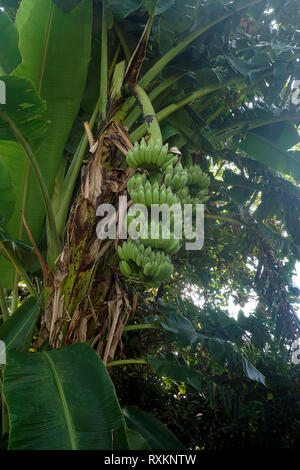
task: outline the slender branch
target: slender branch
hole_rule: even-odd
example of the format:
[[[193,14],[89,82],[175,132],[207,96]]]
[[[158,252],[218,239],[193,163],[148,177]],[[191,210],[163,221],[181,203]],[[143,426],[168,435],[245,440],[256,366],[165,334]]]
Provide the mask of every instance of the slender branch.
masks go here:
[[[107,363],[106,366],[107,367],[120,366],[118,365],[124,366],[132,364],[143,364],[148,365],[148,363],[146,360],[140,359],[136,360],[132,359],[128,359],[124,360],[118,360]]]
[[[9,313],[7,304],[6,299],[5,292],[4,287],[3,289],[0,285],[0,304],[3,317],[3,321],[6,321],[9,317]]]
[[[144,324],[128,325],[124,327],[123,331],[129,331],[147,329],[161,329],[161,326],[153,323],[149,324]]]
[[[204,213],[204,218],[209,219],[218,220],[231,223],[234,224],[240,225],[244,225],[242,222],[228,217],[226,217],[219,215],[214,215]]]
[[[114,56],[111,62],[109,69],[109,73],[108,74],[110,80],[113,75],[113,74],[118,57],[120,52],[121,46],[120,44],[119,44],[116,51]]]
[[[48,218],[49,226],[51,237],[50,241],[52,246],[53,251],[52,256],[54,259],[58,255],[60,248],[60,243],[58,235],[56,228],[55,220],[50,198],[46,184],[33,152],[29,144],[19,129],[5,112],[0,108],[0,116],[8,125],[11,131],[23,149],[27,157],[36,176],[43,198]]]
[[[102,30],[101,51],[101,55],[100,78],[100,115],[102,120],[106,120],[106,111],[108,92],[108,69],[107,46],[107,9],[106,0],[102,1]]]
[[[123,32],[120,27],[118,23],[115,22],[114,26],[119,39],[121,45],[125,56],[126,62],[129,63],[131,55],[125,39]]]

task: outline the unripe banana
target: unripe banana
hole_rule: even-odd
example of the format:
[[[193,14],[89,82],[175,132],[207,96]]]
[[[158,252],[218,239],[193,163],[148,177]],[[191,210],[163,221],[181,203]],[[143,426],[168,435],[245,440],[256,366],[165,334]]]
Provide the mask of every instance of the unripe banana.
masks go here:
[[[170,154],[170,156],[165,162],[162,166],[163,169],[166,169],[167,166],[171,164],[173,165],[174,164],[178,161],[178,156],[174,155],[175,154]]]
[[[139,249],[136,260],[136,264],[140,267],[142,266],[143,262],[143,255],[141,251]]]
[[[157,166],[163,168],[163,165],[167,157],[168,148],[168,144],[165,144],[160,150],[156,163]]]
[[[124,252],[123,253],[123,248],[119,245],[117,249],[117,253],[120,259],[125,259]]]
[[[121,271],[123,275],[125,275],[127,277],[131,277],[133,273],[129,265],[126,261],[122,260],[119,265]]]
[[[143,272],[145,276],[149,276],[151,272],[151,269],[152,267],[150,262],[146,262],[146,263],[143,268]]]
[[[152,203],[155,204],[159,204],[159,188],[158,184],[154,184],[152,188]]]
[[[148,180],[145,185],[145,196],[146,204],[149,208],[151,206],[152,202],[152,187]]]
[[[159,200],[159,204],[164,204],[167,198],[166,189],[164,185],[160,187]]]

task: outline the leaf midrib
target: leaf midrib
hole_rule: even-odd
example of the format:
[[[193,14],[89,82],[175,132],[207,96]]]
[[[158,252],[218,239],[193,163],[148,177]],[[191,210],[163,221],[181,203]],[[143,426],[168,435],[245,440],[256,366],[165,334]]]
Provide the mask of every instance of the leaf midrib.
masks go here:
[[[76,434],[73,423],[71,415],[66,398],[63,387],[56,369],[54,363],[46,352],[42,352],[48,361],[58,390],[61,402],[69,435],[72,450],[78,450],[76,439]]]

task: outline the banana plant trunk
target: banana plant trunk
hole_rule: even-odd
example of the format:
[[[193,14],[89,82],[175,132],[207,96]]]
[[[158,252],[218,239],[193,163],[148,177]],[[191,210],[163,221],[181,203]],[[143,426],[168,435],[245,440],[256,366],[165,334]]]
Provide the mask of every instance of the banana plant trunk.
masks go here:
[[[117,123],[113,123],[100,134],[90,158],[82,172],[80,193],[71,208],[68,221],[66,242],[62,251],[55,262],[56,268],[51,285],[48,280],[48,298],[37,347],[41,347],[48,338],[51,346],[56,348],[69,344],[80,342],[87,342],[92,345],[105,363],[113,359],[131,310],[128,294],[122,289],[119,279],[118,258],[116,254],[117,240],[102,240],[97,238],[96,227],[100,217],[95,216],[99,204],[110,203],[118,210],[118,198],[126,193],[126,186],[132,170],[111,170],[104,168],[102,163],[104,156],[112,161],[118,148],[125,155],[132,146],[127,133],[123,126]]]

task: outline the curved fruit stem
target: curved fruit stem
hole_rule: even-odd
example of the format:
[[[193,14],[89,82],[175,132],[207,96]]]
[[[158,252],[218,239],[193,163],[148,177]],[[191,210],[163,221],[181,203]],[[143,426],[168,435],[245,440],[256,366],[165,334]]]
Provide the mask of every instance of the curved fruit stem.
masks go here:
[[[129,85],[130,90],[135,97],[141,107],[143,116],[149,133],[154,140],[162,146],[163,145],[163,141],[161,132],[157,117],[154,110],[152,103],[147,94],[143,88],[136,84],[134,85]]]

